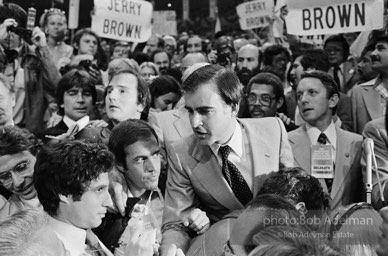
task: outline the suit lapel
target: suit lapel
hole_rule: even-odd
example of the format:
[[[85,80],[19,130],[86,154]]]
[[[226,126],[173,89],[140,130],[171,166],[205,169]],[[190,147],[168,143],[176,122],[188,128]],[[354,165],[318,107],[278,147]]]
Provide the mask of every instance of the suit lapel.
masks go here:
[[[263,172],[265,168],[267,162],[271,162],[271,154],[265,149],[270,146],[269,143],[268,138],[264,138],[263,136],[259,136],[258,132],[251,127],[252,126],[245,125],[243,120],[237,119],[242,129],[243,134],[243,138],[246,137],[249,142],[249,145],[252,157],[253,187],[253,195],[257,195],[259,188],[261,188],[264,181],[268,173],[267,171]],[[275,171],[274,169],[270,171]],[[245,147],[245,145],[242,146]]]
[[[174,117],[175,115],[176,119],[173,123],[174,126],[176,130],[180,137],[184,137],[187,135],[184,131],[191,130],[190,124],[190,122],[187,116],[186,110],[183,108],[179,109],[179,110],[174,112]],[[190,129],[188,129],[189,127]]]
[[[311,174],[311,154],[310,152],[311,144],[305,125],[304,125],[299,129],[295,131],[297,133],[296,136],[288,140],[292,143],[293,152],[297,152],[297,154],[294,153],[294,159],[297,164],[304,169],[307,173]]]
[[[380,100],[380,94],[373,88],[375,87],[364,87],[363,89],[367,91],[369,93],[364,93],[362,94],[363,100],[365,104],[367,110],[371,118],[372,119],[376,119],[382,116],[382,113],[380,113],[380,102],[376,102],[376,99]]]
[[[193,149],[192,156],[198,161],[198,165],[194,168],[192,173],[215,200],[216,200],[227,209],[239,209],[244,207],[240,202],[235,196],[226,181],[223,177],[221,167],[209,146],[204,146],[199,144],[197,139],[196,144]]]
[[[351,143],[347,143],[345,135],[337,126],[336,128],[337,139],[336,152],[336,156],[334,177],[333,184],[331,192],[331,198],[334,200],[338,195],[341,199],[343,193],[339,193],[341,188],[343,188],[351,163],[350,154]]]

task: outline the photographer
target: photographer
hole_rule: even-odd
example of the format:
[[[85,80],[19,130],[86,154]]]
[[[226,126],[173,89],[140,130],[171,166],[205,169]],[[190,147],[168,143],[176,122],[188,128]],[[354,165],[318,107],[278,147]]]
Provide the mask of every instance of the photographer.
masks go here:
[[[49,103],[55,102],[54,96],[57,83],[60,77],[48,48],[45,34],[36,26],[32,31],[26,29],[27,19],[27,14],[18,4],[9,3],[0,6],[0,71],[6,75],[10,80],[11,85],[14,89],[16,102],[14,109],[13,118],[16,126],[24,127],[33,132],[43,129],[43,119],[45,111]],[[30,41],[32,45],[26,43]]]

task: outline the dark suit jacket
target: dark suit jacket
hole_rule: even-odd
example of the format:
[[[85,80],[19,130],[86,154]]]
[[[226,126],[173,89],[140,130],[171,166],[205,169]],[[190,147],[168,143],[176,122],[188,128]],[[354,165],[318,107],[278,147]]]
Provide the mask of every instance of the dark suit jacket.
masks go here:
[[[36,133],[36,136],[44,141],[46,140],[45,137],[47,135],[53,136],[57,136],[61,134],[66,133],[69,127],[65,124],[63,120],[61,120],[58,124],[53,127],[48,128]]]
[[[161,250],[162,256],[166,255],[168,246],[173,243],[184,251],[188,248],[191,233],[181,222],[182,218],[194,209],[199,208],[206,212],[211,222],[216,222],[231,211],[244,208],[240,201],[236,198],[223,176],[220,164],[209,146],[199,144],[197,136],[193,134],[174,143],[169,150],[169,168],[162,229],[163,235]],[[251,159],[253,168],[253,195],[256,195],[261,188],[264,181],[271,172],[278,171],[280,164],[289,167],[293,166],[293,159],[291,149],[287,139],[287,135],[282,121],[277,118],[262,118],[258,119],[237,119],[247,137],[253,158]]]
[[[330,196],[332,197],[331,208],[334,209],[342,205],[346,205],[352,203],[361,201],[362,196],[362,182],[360,161],[362,150],[362,137],[357,134],[345,131],[337,127],[336,128],[337,139],[336,152],[336,156],[333,185]],[[296,130],[289,133],[288,136],[290,144],[292,148],[295,162],[295,165],[301,167],[311,175],[311,159],[310,150],[311,144],[305,124]],[[327,191],[327,187],[324,179],[319,179],[324,191]]]

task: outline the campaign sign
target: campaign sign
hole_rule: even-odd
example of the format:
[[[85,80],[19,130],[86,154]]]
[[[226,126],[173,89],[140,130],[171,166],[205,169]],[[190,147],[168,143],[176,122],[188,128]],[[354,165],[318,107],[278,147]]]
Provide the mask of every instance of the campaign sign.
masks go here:
[[[260,0],[258,1],[252,1],[239,4],[236,8],[237,13],[239,17],[240,26],[242,30],[248,30],[260,27],[266,26],[270,23],[268,19],[272,16],[273,12],[274,4],[273,0]]]
[[[290,34],[299,35],[311,35],[334,34],[379,29],[383,28],[383,21],[384,5],[383,0],[308,0],[288,0],[288,14],[286,17],[287,32]]]
[[[135,42],[144,42],[148,40],[152,33],[152,19],[153,7],[150,2],[139,0],[107,0],[103,1],[99,0],[94,0],[95,13],[92,17],[92,30],[96,32],[101,37],[109,38],[119,40]]]

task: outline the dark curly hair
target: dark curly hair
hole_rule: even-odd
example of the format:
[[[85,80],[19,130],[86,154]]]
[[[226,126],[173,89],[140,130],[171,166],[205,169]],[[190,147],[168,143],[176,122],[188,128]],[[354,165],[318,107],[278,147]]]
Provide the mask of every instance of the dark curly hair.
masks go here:
[[[29,151],[33,155],[37,155],[38,152],[41,146],[41,141],[33,134],[26,129],[19,128],[15,126],[7,126],[0,129],[0,156],[16,154],[23,151]]]
[[[328,197],[323,191],[323,189],[318,179],[306,173],[302,168],[298,167],[294,167],[290,168],[284,168],[270,176],[264,183],[262,188],[258,194],[275,194],[283,197],[295,204],[299,202],[304,202],[307,210],[320,210],[328,207],[329,202]]]
[[[74,200],[79,200],[87,189],[92,181],[97,178],[103,173],[108,172],[114,167],[114,157],[104,144],[75,140],[70,141],[62,141],[57,143],[44,146],[38,155],[34,170],[34,174],[33,178],[38,197],[46,212],[53,216],[56,215],[59,205],[60,200],[59,195],[72,196]]]

